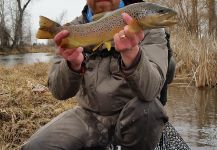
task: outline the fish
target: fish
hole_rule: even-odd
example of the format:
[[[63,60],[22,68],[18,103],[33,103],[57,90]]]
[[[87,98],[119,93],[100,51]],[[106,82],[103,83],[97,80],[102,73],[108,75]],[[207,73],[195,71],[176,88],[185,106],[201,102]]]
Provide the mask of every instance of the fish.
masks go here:
[[[173,25],[177,23],[177,21],[175,18],[177,12],[170,8],[159,5],[155,3],[143,2],[138,3],[134,3],[110,12],[106,12],[101,14],[97,14],[92,18],[97,18],[93,21],[88,23],[75,25],[69,23],[62,26],[54,21],[44,16],[40,16],[39,23],[39,28],[36,35],[36,38],[41,39],[53,39],[57,33],[63,30],[68,30],[70,33],[70,35],[62,40],[60,46],[64,48],[73,48],[91,46],[95,46],[92,51],[95,51],[100,45],[104,44],[107,49],[110,50],[112,41],[115,34],[124,29],[124,27],[126,24],[121,14],[126,13],[132,17],[132,21],[128,24],[129,26],[129,31],[134,33],[143,30],[159,28],[165,28]]]

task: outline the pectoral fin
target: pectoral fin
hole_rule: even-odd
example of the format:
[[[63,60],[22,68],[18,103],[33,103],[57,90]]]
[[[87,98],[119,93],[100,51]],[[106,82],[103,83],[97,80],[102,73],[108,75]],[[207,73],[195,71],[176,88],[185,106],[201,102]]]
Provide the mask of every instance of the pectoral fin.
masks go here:
[[[104,42],[105,46],[109,52],[111,49],[112,44],[111,41],[107,41],[109,42]]]
[[[101,43],[95,46],[92,50],[93,51],[97,50],[103,43],[109,52],[111,49],[112,44],[111,41],[106,41],[108,42]]]

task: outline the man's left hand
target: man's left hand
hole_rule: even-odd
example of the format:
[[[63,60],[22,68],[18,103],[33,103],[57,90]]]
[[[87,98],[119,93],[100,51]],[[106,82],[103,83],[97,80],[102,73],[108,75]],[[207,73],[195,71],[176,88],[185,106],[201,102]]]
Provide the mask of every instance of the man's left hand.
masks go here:
[[[144,31],[134,32],[130,32],[129,30],[129,26],[133,18],[126,13],[123,13],[122,16],[127,25],[124,28],[124,29],[114,35],[114,40],[116,51],[120,52],[123,62],[126,67],[129,67],[134,61],[139,51],[139,42],[143,40],[144,36]]]

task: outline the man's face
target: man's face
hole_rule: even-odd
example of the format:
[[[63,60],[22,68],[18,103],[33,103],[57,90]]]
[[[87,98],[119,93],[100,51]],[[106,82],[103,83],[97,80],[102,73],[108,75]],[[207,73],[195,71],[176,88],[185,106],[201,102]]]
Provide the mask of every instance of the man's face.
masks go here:
[[[88,5],[92,10],[94,14],[100,13],[108,11],[111,11],[117,9],[119,6],[120,0],[87,0],[87,3]]]

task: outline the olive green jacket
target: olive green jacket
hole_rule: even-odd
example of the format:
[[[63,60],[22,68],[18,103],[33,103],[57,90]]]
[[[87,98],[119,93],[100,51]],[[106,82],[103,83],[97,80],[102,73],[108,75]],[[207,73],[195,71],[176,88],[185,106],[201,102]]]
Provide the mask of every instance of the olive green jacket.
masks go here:
[[[91,57],[85,61],[85,73],[83,74],[78,73],[70,69],[67,64],[67,61],[62,58],[59,58],[55,60],[49,74],[48,85],[50,90],[56,99],[64,100],[76,96],[76,99],[79,105],[87,109],[102,115],[110,115],[120,111],[129,101],[136,97],[140,100],[145,102],[158,101],[161,89],[165,81],[168,64],[168,55],[167,42],[165,38],[165,33],[164,29],[153,29],[145,31],[145,35],[144,39],[140,44],[140,52],[139,57],[130,68],[126,69],[121,62],[121,57],[115,57],[111,56],[105,57]],[[75,19],[72,23],[75,24],[79,24],[86,23],[82,16]],[[90,51],[92,47],[86,47],[84,51]]]

